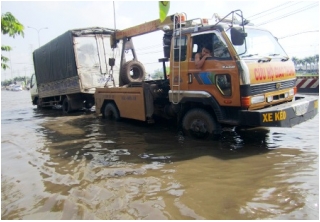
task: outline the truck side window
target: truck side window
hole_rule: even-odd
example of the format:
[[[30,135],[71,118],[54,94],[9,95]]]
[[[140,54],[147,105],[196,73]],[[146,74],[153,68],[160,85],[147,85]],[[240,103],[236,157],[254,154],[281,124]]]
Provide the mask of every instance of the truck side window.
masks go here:
[[[187,46],[186,44],[187,40],[187,36],[181,36],[181,39],[179,36],[174,38],[174,61],[184,61],[186,60]],[[179,54],[179,49],[181,46],[181,58]]]
[[[226,44],[224,42],[221,37],[220,37],[215,33],[211,33],[207,34],[197,35],[193,37],[193,49],[192,56],[191,60],[194,61],[195,55],[197,53],[201,52],[203,46],[211,42],[213,46],[213,53],[212,51],[213,58],[207,58],[207,60],[213,59],[220,60],[231,60],[231,57]]]
[[[220,92],[225,96],[230,96],[231,94],[231,78],[229,74],[217,74],[215,78],[216,85]]]
[[[231,59],[231,57],[226,44],[216,35],[214,33],[213,38],[213,52],[214,58],[226,60],[224,59]]]

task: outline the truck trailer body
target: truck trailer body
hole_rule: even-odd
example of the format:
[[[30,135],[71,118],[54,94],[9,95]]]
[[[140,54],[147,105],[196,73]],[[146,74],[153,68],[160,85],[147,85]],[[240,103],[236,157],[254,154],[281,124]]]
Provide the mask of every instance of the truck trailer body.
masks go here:
[[[33,59],[35,72],[31,83],[32,103],[41,107],[51,107],[57,105],[62,105],[63,111],[67,113],[84,107],[89,108],[94,105],[94,94],[96,87],[103,87],[106,85],[110,85],[114,86],[119,85],[120,54],[122,50],[121,48],[111,48],[110,39],[115,30],[99,27],[88,28],[69,30],[33,52]],[[112,61],[117,61],[113,64],[108,64]]]

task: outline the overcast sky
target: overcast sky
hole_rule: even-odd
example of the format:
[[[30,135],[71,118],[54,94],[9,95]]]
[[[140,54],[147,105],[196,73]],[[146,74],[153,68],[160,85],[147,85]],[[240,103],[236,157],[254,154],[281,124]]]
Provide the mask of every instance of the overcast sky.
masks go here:
[[[8,63],[11,69],[5,71],[1,70],[1,80],[8,79],[18,76],[31,76],[33,70],[32,53],[38,46],[46,43],[70,29],[101,26],[102,27],[115,28],[114,23],[117,29],[123,29],[159,18],[158,1],[53,1],[1,1],[1,13],[11,12],[25,27],[25,37],[18,36],[14,39],[7,36],[1,36],[1,45],[10,45],[13,49],[11,53],[1,52],[12,61]],[[319,1],[218,1],[212,0],[210,1],[171,1],[169,14],[179,13],[183,12],[187,14],[187,19],[198,18],[211,18],[215,12],[223,17],[233,10],[239,9],[243,11],[243,15],[253,23],[272,32],[277,38],[289,56],[302,58],[319,54]],[[162,31],[139,37],[133,40],[138,53],[138,59],[145,64],[147,72],[151,72],[162,67],[157,61],[163,57],[162,44]],[[116,21],[114,22],[114,8],[115,4],[115,15]],[[40,37],[38,40],[38,32]]]

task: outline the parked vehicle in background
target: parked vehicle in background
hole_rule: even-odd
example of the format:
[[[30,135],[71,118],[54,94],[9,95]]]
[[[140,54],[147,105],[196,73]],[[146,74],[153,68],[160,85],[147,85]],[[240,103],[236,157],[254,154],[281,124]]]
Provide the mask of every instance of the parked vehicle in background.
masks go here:
[[[22,91],[22,89],[23,91],[22,86],[18,85],[14,85],[16,86],[13,86],[12,91]]]
[[[7,89],[5,90],[14,91],[22,91],[23,89],[21,85],[11,84],[5,88]]]

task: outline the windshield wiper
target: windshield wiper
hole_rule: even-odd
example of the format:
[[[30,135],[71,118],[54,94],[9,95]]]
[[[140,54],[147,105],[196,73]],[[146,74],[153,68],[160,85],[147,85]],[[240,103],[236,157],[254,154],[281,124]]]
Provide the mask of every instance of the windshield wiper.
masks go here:
[[[257,55],[259,54],[248,54],[250,55],[246,55],[240,56],[243,58],[248,57],[252,57]]]
[[[287,56],[280,56],[282,62],[290,60],[289,59],[289,57]],[[269,54],[269,56],[278,56],[281,54]]]
[[[258,60],[259,64],[261,62],[270,62],[271,60],[271,58],[269,57],[264,57]]]

